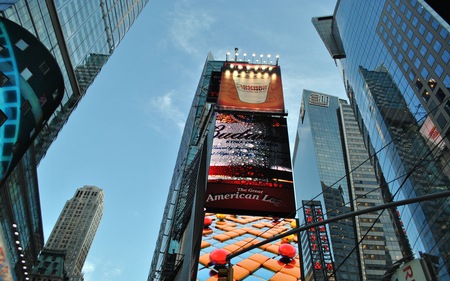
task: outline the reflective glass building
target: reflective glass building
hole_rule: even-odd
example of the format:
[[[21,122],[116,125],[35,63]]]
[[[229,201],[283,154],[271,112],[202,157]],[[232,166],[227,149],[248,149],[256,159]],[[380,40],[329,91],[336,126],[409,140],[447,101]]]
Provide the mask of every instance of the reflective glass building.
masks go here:
[[[338,1],[335,11],[333,16],[313,18],[313,22],[331,55],[336,61],[342,76],[346,91],[364,137],[365,142],[373,158],[378,178],[385,182],[388,188],[383,195],[388,199],[399,200],[448,189],[450,185],[449,177],[450,113],[450,69],[449,24],[442,16],[447,14],[443,4],[436,1],[410,0],[388,0],[384,1]],[[433,270],[439,280],[449,280],[450,260],[450,199],[444,198],[439,200],[404,206],[398,209],[404,231],[415,257],[433,257]]]
[[[23,277],[23,267],[21,263],[20,254],[15,247],[15,232],[11,226],[15,223],[18,228],[26,265],[31,268],[43,245],[44,239],[40,206],[36,167],[44,156],[47,150],[90,85],[149,0],[91,1],[87,0],[51,1],[40,1],[16,0],[14,1],[2,1],[0,8],[0,16],[9,19],[27,30],[37,38],[50,52],[56,60],[62,73],[65,87],[63,98],[52,115],[47,121],[31,147],[27,150],[21,161],[3,184],[0,191],[0,218],[10,259],[19,280]]]
[[[347,102],[336,97],[304,89],[294,152],[294,172],[297,198],[303,200],[301,208],[310,205],[317,205],[314,200],[321,201],[323,215],[327,218],[358,210],[383,203],[382,194],[366,149],[354,115]],[[395,231],[393,215],[386,211],[361,216],[328,224],[328,229],[333,256],[334,270],[325,275],[317,264],[324,249],[317,249],[306,235],[302,235],[302,247],[306,280],[379,280],[391,267],[396,260],[403,257],[398,235]]]

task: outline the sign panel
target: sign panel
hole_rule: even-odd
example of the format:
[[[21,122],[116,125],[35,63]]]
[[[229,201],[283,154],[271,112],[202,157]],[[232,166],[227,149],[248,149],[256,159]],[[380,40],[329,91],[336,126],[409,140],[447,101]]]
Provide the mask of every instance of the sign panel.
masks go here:
[[[280,70],[279,66],[265,65],[259,65],[244,63],[234,63],[226,62],[223,67],[217,106],[220,109],[238,111],[265,112],[284,112],[284,103]]]
[[[64,80],[58,64],[53,56],[40,41],[25,29],[13,22],[0,17],[0,36],[2,40],[0,48],[0,184],[2,184],[15,167],[61,102],[64,92]]]
[[[298,222],[294,219],[276,219],[268,217],[250,216],[240,216],[225,214],[206,213],[205,216],[197,276],[197,281],[218,280],[219,270],[225,267],[223,264],[225,255],[242,250],[252,245],[288,231],[296,227]],[[302,280],[298,244],[299,239],[293,234],[244,253],[231,260],[233,267],[233,280]]]
[[[216,115],[216,119],[206,197],[205,208],[210,212],[219,212],[256,215],[267,215],[285,217],[295,217],[295,208],[292,173],[286,119],[267,115],[259,116],[244,114],[236,114],[220,113]]]

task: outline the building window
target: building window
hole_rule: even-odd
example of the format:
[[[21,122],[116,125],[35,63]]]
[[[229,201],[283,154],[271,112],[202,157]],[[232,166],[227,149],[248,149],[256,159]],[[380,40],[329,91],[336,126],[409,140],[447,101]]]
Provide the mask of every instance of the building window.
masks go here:
[[[448,34],[448,31],[443,27],[442,27],[440,32],[440,36],[445,40]]]
[[[426,40],[430,45],[433,39],[433,34],[432,36],[431,32],[428,32],[425,39],[426,39]]]
[[[426,80],[428,76],[429,72],[425,67],[424,67],[421,72],[422,77]]]
[[[416,58],[415,62],[414,60],[414,65],[416,69],[419,69],[421,65],[421,60],[420,62],[419,58]]]
[[[425,30],[426,30],[425,26],[421,23],[419,29],[418,29],[420,34],[423,35],[424,35]]]
[[[424,58],[426,53],[427,53],[427,49],[423,44],[420,49],[420,53]]]
[[[438,63],[435,69],[435,72],[438,77],[441,77],[443,72],[443,69],[441,65],[439,64]]]
[[[438,41],[436,41],[433,47],[434,50],[438,53],[439,53],[442,47],[442,44]]]
[[[435,61],[435,59],[433,55],[431,54],[429,54],[427,60],[427,62],[430,67],[433,66],[433,65]]]
[[[432,28],[433,26],[434,30],[437,30],[439,26],[439,22],[435,19],[433,19],[432,24]]]
[[[413,33],[414,32],[410,29],[408,29],[407,33],[407,37],[410,39],[412,39]]]
[[[429,22],[431,18],[431,15],[427,10],[424,16],[424,19],[428,22]]]
[[[444,63],[444,64],[448,64],[449,63],[450,55],[449,51],[448,50],[444,50],[444,51],[441,57]]]
[[[408,10],[406,14],[406,17],[409,21],[411,19],[412,13],[408,8]]]
[[[413,45],[417,48],[419,45],[420,41],[417,36],[416,36],[413,41]]]
[[[411,48],[408,52],[408,56],[410,60],[412,60],[414,56],[414,52]]]

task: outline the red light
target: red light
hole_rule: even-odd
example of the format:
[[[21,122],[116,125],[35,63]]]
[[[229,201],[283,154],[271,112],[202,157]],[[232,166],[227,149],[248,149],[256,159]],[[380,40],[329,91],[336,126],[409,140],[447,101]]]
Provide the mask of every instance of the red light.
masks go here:
[[[314,266],[315,269],[317,270],[321,270],[322,268],[322,266],[320,262],[318,261],[317,261]]]
[[[332,263],[327,263],[327,270],[332,271],[333,271],[333,267]]]

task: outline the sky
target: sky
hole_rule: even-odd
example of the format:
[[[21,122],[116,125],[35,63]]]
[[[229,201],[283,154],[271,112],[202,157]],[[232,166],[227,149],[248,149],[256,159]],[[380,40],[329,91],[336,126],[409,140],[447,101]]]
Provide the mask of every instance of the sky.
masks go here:
[[[147,279],[183,130],[208,52],[212,53],[216,60],[225,60],[226,54],[239,47],[240,53],[278,54],[288,118],[288,124],[292,151],[298,119],[302,90],[307,89],[345,98],[345,91],[338,70],[311,23],[311,17],[332,15],[337,0],[307,1],[303,0],[261,1],[215,0],[151,0],[145,8],[81,101],[39,165],[38,174],[45,241],[49,236],[66,201],[72,198],[77,188],[87,185],[94,185],[105,190],[104,214],[83,269],[86,281],[143,281]]]

